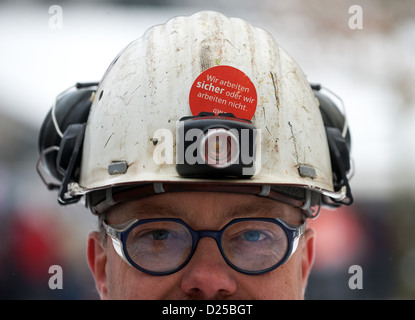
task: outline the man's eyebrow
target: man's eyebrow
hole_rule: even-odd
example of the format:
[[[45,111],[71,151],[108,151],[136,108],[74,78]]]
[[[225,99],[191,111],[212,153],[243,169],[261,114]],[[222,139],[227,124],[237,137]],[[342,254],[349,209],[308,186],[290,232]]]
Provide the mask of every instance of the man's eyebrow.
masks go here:
[[[238,205],[234,207],[226,212],[223,212],[223,216],[227,218],[243,218],[252,216],[253,217],[258,217],[262,215],[268,215],[272,212],[280,212],[280,218],[284,218],[286,214],[284,209],[277,210],[277,206],[272,203],[261,202],[257,202],[252,204],[248,204]]]
[[[148,215],[149,216],[156,218],[161,217],[179,217],[182,215],[180,210],[179,210],[173,206],[164,204],[162,205],[155,204],[151,203],[152,204],[149,203],[145,204],[140,204],[140,206],[135,207],[132,211],[137,218],[142,218]]]

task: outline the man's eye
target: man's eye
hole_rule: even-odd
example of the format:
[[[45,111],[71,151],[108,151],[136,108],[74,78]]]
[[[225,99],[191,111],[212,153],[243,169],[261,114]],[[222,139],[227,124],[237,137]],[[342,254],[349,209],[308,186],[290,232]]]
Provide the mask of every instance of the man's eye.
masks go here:
[[[247,231],[243,233],[243,238],[245,241],[254,242],[262,240],[266,237],[264,235],[262,232],[255,230],[250,230],[252,231]]]
[[[169,238],[170,234],[170,232],[166,230],[154,230],[156,231],[152,231],[152,236],[154,240],[165,240]]]

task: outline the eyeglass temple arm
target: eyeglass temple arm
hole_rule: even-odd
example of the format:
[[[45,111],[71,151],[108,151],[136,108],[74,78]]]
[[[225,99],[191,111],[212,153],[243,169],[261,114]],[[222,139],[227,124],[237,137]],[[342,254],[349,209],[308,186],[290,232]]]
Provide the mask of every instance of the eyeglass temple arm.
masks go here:
[[[124,253],[124,246],[122,240],[121,242],[120,234],[127,229],[134,223],[138,220],[136,219],[133,220],[121,225],[112,227],[105,223],[105,221],[102,221],[102,224],[106,232],[111,238],[114,249],[119,256],[129,265],[131,266],[131,264],[126,257]]]
[[[293,244],[292,249],[290,255],[288,259],[290,259],[295,252],[296,252],[299,242],[300,237],[304,234],[306,227],[306,222],[303,223],[303,224],[293,230]]]

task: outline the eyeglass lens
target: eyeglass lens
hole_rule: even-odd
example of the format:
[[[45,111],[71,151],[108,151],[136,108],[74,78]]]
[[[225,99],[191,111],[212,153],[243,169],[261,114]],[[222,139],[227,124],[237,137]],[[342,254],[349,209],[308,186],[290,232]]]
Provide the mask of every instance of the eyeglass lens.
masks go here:
[[[127,251],[130,257],[136,264],[145,269],[154,272],[166,272],[175,269],[185,262],[191,253],[192,249],[192,235],[186,226],[180,223],[171,221],[158,221],[138,225],[129,233],[126,244]]]
[[[176,221],[165,221],[161,220],[139,224],[129,232],[126,242],[126,250],[131,259],[139,266],[152,272],[168,272],[178,268],[185,263],[192,253],[193,241],[192,234],[186,225]],[[284,230],[276,223],[268,221],[258,221],[240,221],[229,225],[224,229],[220,243],[222,253],[229,263],[242,270],[249,272],[255,272],[271,268],[284,258],[288,247],[288,241]]]

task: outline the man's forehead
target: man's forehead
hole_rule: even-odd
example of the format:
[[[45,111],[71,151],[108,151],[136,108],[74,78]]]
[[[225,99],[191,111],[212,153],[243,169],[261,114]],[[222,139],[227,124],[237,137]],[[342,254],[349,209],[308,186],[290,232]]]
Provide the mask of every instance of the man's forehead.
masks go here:
[[[109,218],[119,220],[119,219],[144,218],[164,218],[168,217],[193,220],[196,217],[200,218],[207,215],[218,220],[226,222],[235,218],[256,217],[267,217],[280,218],[289,222],[296,223],[301,216],[301,211],[297,208],[272,200],[264,198],[259,196],[221,193],[203,192],[181,192],[179,193],[167,193],[121,204],[114,207],[109,211]]]

